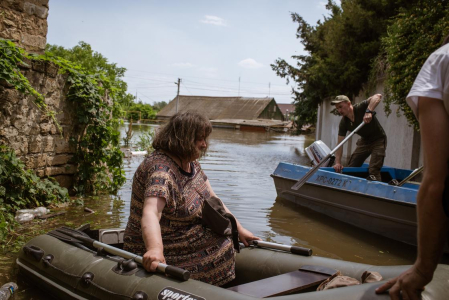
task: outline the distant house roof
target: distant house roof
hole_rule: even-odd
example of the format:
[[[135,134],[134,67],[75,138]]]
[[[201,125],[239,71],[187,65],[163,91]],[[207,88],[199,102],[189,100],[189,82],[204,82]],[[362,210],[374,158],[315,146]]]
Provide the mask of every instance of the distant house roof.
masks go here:
[[[289,113],[294,112],[295,108],[294,104],[279,104],[278,102],[278,107],[279,107],[283,115],[285,115],[288,108]]]
[[[179,95],[178,111],[194,111],[202,114],[206,116],[211,120],[222,119],[244,119],[248,120],[257,119],[267,106],[275,98],[257,98],[235,97],[219,97],[197,96],[189,96]],[[176,97],[167,104],[157,115],[158,118],[166,118],[170,117],[176,113]]]

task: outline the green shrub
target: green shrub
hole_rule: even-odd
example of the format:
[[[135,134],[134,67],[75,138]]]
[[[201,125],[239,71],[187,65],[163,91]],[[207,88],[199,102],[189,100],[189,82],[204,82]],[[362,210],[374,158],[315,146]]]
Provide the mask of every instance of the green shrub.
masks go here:
[[[13,150],[4,145],[0,145],[0,236],[0,240],[3,240],[5,235],[14,223],[14,214],[16,210],[27,208],[32,208],[40,206],[47,206],[58,203],[70,201],[67,189],[61,187],[56,183],[48,179],[41,179],[30,170],[26,170],[23,162],[17,158]]]

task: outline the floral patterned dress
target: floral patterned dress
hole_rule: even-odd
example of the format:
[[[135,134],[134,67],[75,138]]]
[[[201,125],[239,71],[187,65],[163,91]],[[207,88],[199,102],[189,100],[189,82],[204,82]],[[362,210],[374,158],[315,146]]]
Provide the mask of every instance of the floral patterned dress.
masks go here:
[[[155,151],[141,163],[136,171],[133,179],[130,214],[124,237],[124,250],[140,255],[146,252],[141,229],[141,220],[144,201],[147,197],[160,197],[166,200],[160,223],[165,258],[168,265],[173,265],[188,270],[191,274],[191,278],[219,286],[224,284],[235,278],[235,255],[231,238],[220,236],[202,226],[201,221],[203,200],[210,196],[206,183],[207,178],[197,161],[191,163],[191,173],[184,172],[169,156],[160,151]]]

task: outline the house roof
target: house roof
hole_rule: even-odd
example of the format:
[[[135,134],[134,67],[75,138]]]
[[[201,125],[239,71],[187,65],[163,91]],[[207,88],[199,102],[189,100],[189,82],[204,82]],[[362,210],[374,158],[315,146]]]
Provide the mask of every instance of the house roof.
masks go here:
[[[275,98],[257,98],[235,97],[219,97],[197,96],[191,96],[179,95],[178,111],[194,111],[203,114],[212,120],[219,119],[247,119],[245,120],[257,119],[266,107]],[[176,113],[176,97],[171,101],[160,111],[158,112],[157,117],[170,117]]]
[[[278,102],[278,106],[281,111],[283,115],[285,115],[288,108],[289,113],[290,113],[294,112],[295,108],[295,105],[293,104],[279,104]]]

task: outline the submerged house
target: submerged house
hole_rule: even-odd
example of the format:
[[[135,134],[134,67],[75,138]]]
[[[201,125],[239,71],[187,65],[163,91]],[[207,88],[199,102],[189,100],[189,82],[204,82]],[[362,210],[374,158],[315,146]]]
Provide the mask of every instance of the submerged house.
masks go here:
[[[275,127],[283,127],[285,124],[285,118],[274,98],[224,97],[196,96],[188,96],[180,95],[179,99],[175,98],[156,115],[157,120],[165,120],[173,116],[176,112],[193,111],[203,114],[209,118],[214,127],[224,127],[245,130],[269,130]]]
[[[250,120],[263,119],[284,121],[284,116],[281,111],[274,98],[227,97],[192,96],[180,95],[178,100],[175,98],[157,114],[157,119],[168,119],[178,111],[194,111],[205,115],[211,120]]]

